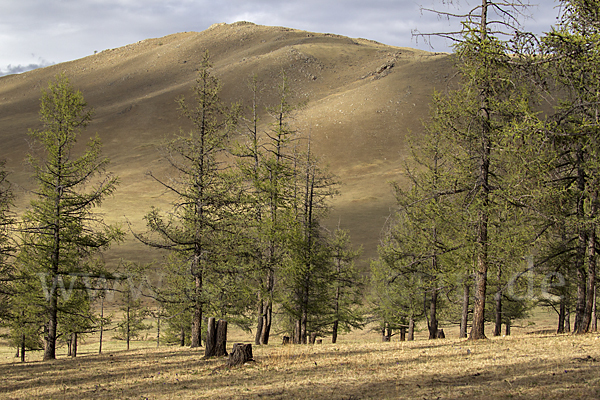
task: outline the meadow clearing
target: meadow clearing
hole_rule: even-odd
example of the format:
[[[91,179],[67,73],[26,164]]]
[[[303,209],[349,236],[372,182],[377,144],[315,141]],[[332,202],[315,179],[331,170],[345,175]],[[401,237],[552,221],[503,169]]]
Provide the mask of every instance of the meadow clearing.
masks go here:
[[[27,363],[20,363],[14,356],[14,349],[3,346],[0,351],[1,399],[253,399],[486,399],[526,398],[531,399],[585,399],[600,398],[600,335],[596,333],[583,335],[554,335],[538,324],[513,328],[514,335],[478,341],[452,339],[457,336],[452,328],[448,330],[448,339],[427,340],[422,330],[413,342],[400,342],[395,336],[390,343],[382,343],[378,334],[369,330],[357,331],[341,337],[337,344],[327,343],[326,337],[320,345],[282,345],[277,336],[272,345],[253,347],[255,361],[233,369],[225,366],[225,358],[205,360],[203,350],[160,345],[157,349],[155,341],[135,341],[127,352],[122,341],[106,340],[102,355],[97,354],[98,341],[91,337],[80,347],[77,358],[67,358],[63,348],[55,362],[41,362],[41,353],[28,353]],[[229,335],[228,349],[236,342],[249,341],[251,336],[235,329]]]

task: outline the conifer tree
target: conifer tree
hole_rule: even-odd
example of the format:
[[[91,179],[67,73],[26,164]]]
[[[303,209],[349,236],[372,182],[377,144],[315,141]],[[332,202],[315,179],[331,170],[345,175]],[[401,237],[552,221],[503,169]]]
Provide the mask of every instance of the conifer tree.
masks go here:
[[[318,160],[312,153],[309,139],[304,161],[299,156],[295,157],[294,196],[292,206],[294,220],[289,229],[291,233],[289,260],[284,269],[284,285],[286,289],[283,301],[283,305],[293,324],[295,343],[306,343],[309,333],[322,334],[331,323],[331,287],[334,283],[335,279],[329,244],[320,220],[328,213],[327,200],[336,193],[335,188],[336,182],[333,177],[319,167]]]
[[[474,256],[474,303],[473,322],[470,339],[485,338],[484,328],[488,277],[490,266],[490,247],[495,239],[491,236],[490,227],[497,209],[505,206],[510,187],[505,181],[503,154],[514,135],[516,125],[531,115],[528,95],[514,78],[514,48],[500,37],[507,32],[509,36],[519,31],[519,17],[527,5],[520,2],[497,2],[489,0],[482,0],[481,4],[462,16],[449,13],[442,14],[463,18],[463,30],[453,35],[459,41],[455,46],[455,51],[460,80],[456,89],[449,92],[447,96],[441,97],[433,104],[436,111],[434,122],[440,132],[445,132],[457,147],[455,164],[459,167],[456,186],[463,195],[463,205],[470,218],[467,223]]]
[[[66,77],[60,74],[42,93],[40,116],[44,129],[30,131],[30,135],[41,145],[42,156],[29,156],[29,161],[34,169],[34,178],[38,186],[30,206],[23,217],[22,246],[19,256],[20,274],[30,282],[35,290],[29,293],[31,302],[45,318],[45,338],[44,360],[55,359],[59,317],[65,311],[76,311],[68,309],[69,292],[64,290],[60,294],[59,289],[67,280],[78,286],[74,290],[85,290],[81,274],[100,274],[93,258],[123,236],[122,232],[115,226],[105,224],[101,216],[93,212],[94,208],[100,206],[103,200],[114,192],[118,183],[118,178],[104,172],[109,160],[101,158],[101,142],[97,136],[90,139],[83,153],[79,157],[73,152],[74,146],[82,131],[91,121],[92,113],[80,92],[74,89]]]
[[[176,197],[172,211],[166,214],[154,207],[145,217],[148,229],[147,233],[134,235],[142,242],[153,247],[177,252],[186,261],[188,277],[192,280],[194,289],[191,305],[192,315],[191,347],[199,347],[201,343],[202,321],[209,298],[207,288],[211,281],[219,278],[218,270],[228,249],[221,247],[223,236],[236,221],[236,208],[240,197],[238,180],[229,171],[224,159],[227,153],[230,135],[237,121],[237,108],[226,109],[219,97],[221,86],[219,80],[212,74],[209,56],[207,51],[202,61],[193,91],[194,101],[188,101],[183,97],[177,100],[181,114],[191,125],[191,130],[187,132],[183,130],[163,147],[164,155],[178,176],[166,180],[150,172],[150,176]]]
[[[14,276],[14,267],[13,262],[15,247],[11,232],[15,221],[11,211],[13,196],[11,186],[7,179],[8,174],[4,168],[5,164],[2,160],[0,163],[0,322],[6,319],[9,312],[9,304],[10,286]]]
[[[294,198],[294,169],[297,162],[293,144],[298,140],[297,132],[289,125],[296,108],[291,102],[291,91],[284,70],[280,76],[281,81],[277,86],[277,104],[265,108],[271,121],[264,133],[259,130],[260,95],[261,85],[254,76],[249,85],[252,93],[251,115],[246,121],[239,147],[235,153],[238,158],[238,166],[247,185],[245,202],[247,206],[246,228],[248,263],[254,271],[252,275],[257,287],[257,323],[255,344],[268,344],[273,320],[273,309],[276,296],[276,284],[277,277],[287,259],[291,227],[293,223],[292,203]]]
[[[362,327],[363,319],[359,305],[361,305],[363,296],[362,290],[363,286],[363,282],[358,271],[355,266],[354,261],[359,257],[362,252],[362,248],[356,249],[352,249],[349,232],[338,228],[334,232],[332,236],[329,240],[330,254],[332,259],[334,271],[334,276],[332,288],[333,292],[333,312],[332,343],[336,343],[339,332],[349,332],[351,328],[357,328]]]
[[[596,287],[598,195],[600,164],[600,126],[599,119],[600,87],[600,11],[600,3],[595,0],[565,0],[560,2],[562,13],[557,27],[543,37],[544,59],[548,61],[548,70],[553,86],[560,95],[555,114],[551,117],[547,128],[557,156],[548,175],[553,197],[560,198],[560,208],[555,208],[556,213],[548,212],[550,219],[565,227],[567,232],[571,233],[568,242],[577,243],[569,250],[573,258],[576,287],[575,317],[574,330],[579,333],[587,332],[590,326]]]

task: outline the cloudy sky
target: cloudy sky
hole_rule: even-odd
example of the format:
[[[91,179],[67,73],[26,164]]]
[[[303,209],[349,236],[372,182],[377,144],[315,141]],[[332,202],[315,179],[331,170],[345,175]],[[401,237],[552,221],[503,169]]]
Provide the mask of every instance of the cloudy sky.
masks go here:
[[[244,20],[263,25],[282,26],[316,32],[341,34],[345,36],[367,38],[391,45],[430,49],[423,41],[412,38],[411,31],[417,29],[422,32],[436,32],[456,29],[457,21],[450,22],[431,13],[421,11],[421,6],[446,10],[444,3],[454,3],[465,9],[471,4],[478,4],[476,0],[265,0],[0,0],[0,75],[22,72],[36,67],[78,59],[109,48],[115,48],[149,38],[154,38],[185,31],[202,31],[214,23],[224,22],[229,23]],[[525,22],[526,29],[536,32],[547,31],[557,15],[556,2],[552,0],[537,0],[540,5],[530,8],[531,18]],[[449,51],[448,44],[443,40],[433,44],[436,51]]]

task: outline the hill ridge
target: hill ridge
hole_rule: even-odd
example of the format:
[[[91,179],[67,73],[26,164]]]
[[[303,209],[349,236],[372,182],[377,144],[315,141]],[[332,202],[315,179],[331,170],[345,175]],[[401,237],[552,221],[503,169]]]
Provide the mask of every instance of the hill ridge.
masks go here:
[[[6,159],[11,179],[18,186],[17,212],[22,213],[26,205],[31,182],[23,161],[29,149],[27,130],[39,128],[38,116],[40,91],[57,73],[65,73],[96,111],[94,120],[86,132],[86,137],[98,133],[104,144],[104,154],[111,159],[110,169],[121,177],[122,182],[114,197],[105,202],[103,209],[111,221],[132,222],[135,229],[143,229],[143,215],[152,204],[168,209],[168,200],[144,175],[148,169],[164,169],[157,147],[166,136],[177,132],[184,123],[178,116],[175,99],[183,95],[188,97],[202,56],[207,49],[210,53],[214,73],[223,82],[222,97],[227,103],[248,98],[247,81],[254,73],[264,83],[263,100],[266,104],[276,102],[275,91],[280,71],[285,70],[294,94],[293,101],[307,103],[296,115],[294,126],[301,131],[311,133],[316,151],[342,181],[341,195],[333,200],[334,209],[330,217],[331,224],[350,229],[354,244],[365,246],[365,260],[374,257],[380,231],[395,204],[387,181],[402,179],[401,167],[407,151],[406,136],[418,134],[434,88],[443,89],[451,69],[451,59],[448,55],[386,45],[365,39],[355,39],[333,34],[308,32],[284,27],[272,27],[240,21],[232,24],[215,24],[201,32],[179,32],[159,38],[148,39],[113,49],[107,49],[83,58],[16,75],[0,76],[0,159]],[[130,238],[126,244],[111,251],[110,260],[126,256],[148,258],[147,250],[140,247]],[[263,123],[269,123],[267,116],[263,115]]]

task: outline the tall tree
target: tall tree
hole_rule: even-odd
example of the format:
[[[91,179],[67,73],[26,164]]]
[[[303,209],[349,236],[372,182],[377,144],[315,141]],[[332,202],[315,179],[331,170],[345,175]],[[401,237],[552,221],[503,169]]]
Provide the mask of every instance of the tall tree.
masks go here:
[[[177,100],[181,114],[191,125],[191,130],[186,134],[183,130],[164,146],[164,156],[179,176],[169,179],[163,179],[151,172],[150,176],[176,197],[171,213],[165,214],[154,207],[145,217],[149,232],[134,235],[148,246],[178,252],[188,265],[188,272],[194,286],[193,298],[191,302],[192,315],[191,347],[199,347],[201,343],[201,328],[205,307],[208,301],[206,285],[210,283],[209,279],[218,279],[218,274],[214,275],[227,249],[221,246],[223,235],[235,221],[235,206],[238,202],[240,186],[228,169],[224,159],[227,153],[230,135],[237,121],[237,110],[235,106],[230,109],[224,106],[219,97],[221,83],[212,73],[209,55],[207,51],[203,58],[193,90],[194,102],[189,102],[183,97]]]
[[[91,262],[94,256],[122,237],[122,232],[115,226],[105,224],[101,215],[93,212],[94,208],[100,206],[103,200],[114,192],[118,183],[118,178],[104,172],[109,160],[101,157],[101,142],[97,136],[90,139],[82,155],[77,158],[72,150],[82,130],[91,122],[92,113],[80,92],[74,89],[65,75],[58,75],[42,93],[40,115],[43,129],[30,131],[30,135],[40,144],[44,155],[39,157],[30,156],[29,161],[34,169],[34,178],[38,186],[30,206],[23,217],[22,239],[23,244],[19,259],[21,268],[41,283],[37,297],[46,319],[44,360],[55,359],[59,316],[65,304],[58,291],[59,283],[64,283],[63,278],[70,274],[98,274],[95,268],[98,264]]]
[[[252,95],[251,117],[247,118],[241,137],[240,145],[236,152],[238,159],[238,165],[247,184],[246,195],[246,202],[248,206],[246,235],[249,239],[249,253],[254,271],[254,278],[257,283],[257,323],[255,344],[268,344],[273,320],[273,310],[276,294],[276,278],[287,258],[290,227],[293,223],[292,203],[294,196],[293,185],[295,163],[294,144],[297,139],[297,133],[290,123],[296,108],[291,102],[291,93],[286,74],[282,71],[280,77],[281,81],[277,87],[277,104],[265,108],[271,121],[264,132],[260,131],[259,122],[261,85],[254,76],[249,85]]]
[[[464,195],[464,204],[472,218],[468,225],[471,229],[474,254],[474,303],[473,322],[470,339],[485,338],[484,328],[488,275],[490,267],[490,225],[494,209],[506,202],[499,189],[506,190],[501,169],[503,151],[498,150],[510,144],[505,140],[511,137],[512,126],[530,112],[527,94],[516,85],[513,76],[513,48],[498,36],[505,32],[518,30],[518,18],[527,4],[520,2],[498,2],[490,0],[482,0],[481,4],[464,15],[445,13],[441,14],[462,17],[464,29],[458,33],[455,51],[460,80],[456,89],[434,103],[437,112],[435,122],[443,131],[447,132],[459,149],[456,165],[463,169],[459,174],[457,184]]]
[[[334,232],[329,241],[330,252],[334,268],[333,297],[333,311],[332,343],[336,343],[339,331],[346,332],[353,328],[358,328],[362,326],[363,319],[359,309],[363,296],[362,290],[363,286],[363,281],[354,263],[362,252],[362,248],[354,249],[351,246],[350,235],[347,231],[338,228]]]
[[[0,321],[6,318],[9,311],[9,301],[10,287],[14,274],[14,266],[12,262],[14,255],[15,247],[11,231],[15,222],[11,210],[13,199],[13,195],[11,186],[7,179],[8,174],[4,168],[5,164],[2,160],[0,163]]]
[[[548,128],[558,156],[551,172],[555,179],[550,181],[562,200],[560,213],[552,215],[559,224],[565,224],[569,232],[576,232],[568,241],[576,243],[572,248],[577,286],[574,330],[579,333],[588,331],[591,321],[596,281],[597,259],[597,230],[600,159],[600,125],[599,121],[600,87],[600,11],[600,2],[593,0],[560,0],[561,13],[557,27],[543,37],[544,56],[548,61],[550,77],[559,96],[555,114],[550,119]]]
[[[292,207],[295,219],[290,227],[292,235],[290,245],[289,261],[284,269],[285,273],[284,283],[287,293],[284,297],[284,307],[290,318],[294,323],[294,343],[306,343],[309,332],[321,333],[331,324],[331,287],[335,280],[335,275],[329,246],[320,221],[329,210],[327,200],[336,193],[335,188],[336,182],[333,177],[319,167],[318,159],[312,154],[309,137],[307,150],[303,161],[299,156],[295,157],[294,197]]]

